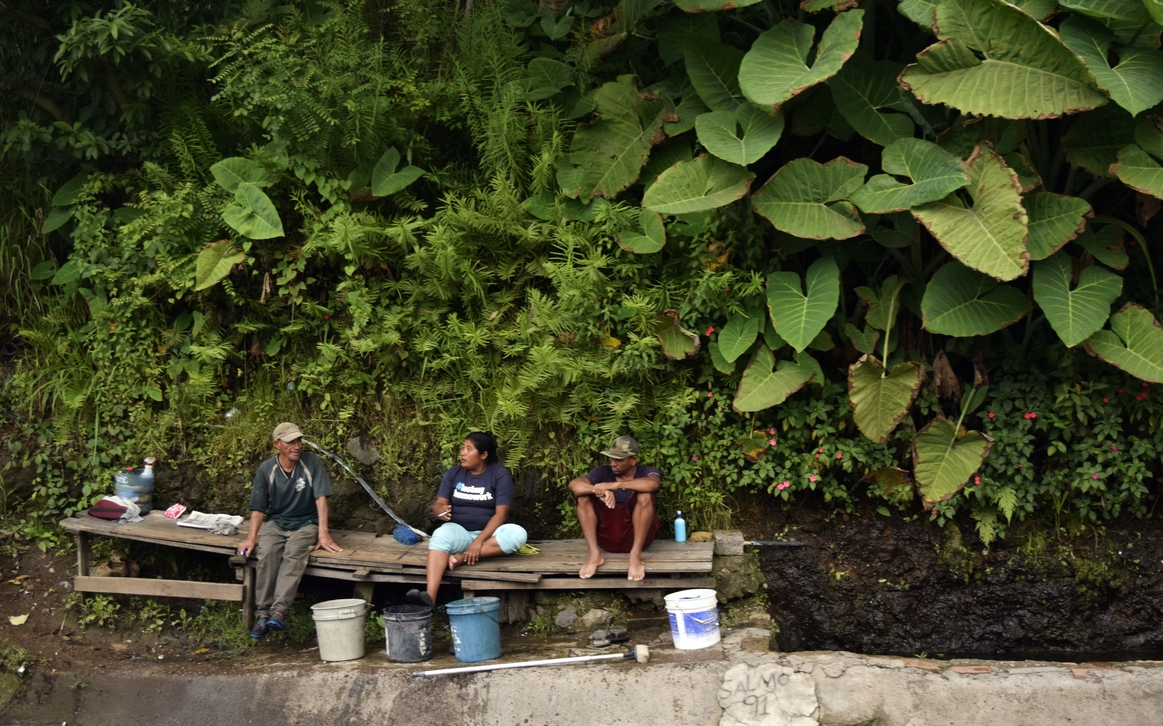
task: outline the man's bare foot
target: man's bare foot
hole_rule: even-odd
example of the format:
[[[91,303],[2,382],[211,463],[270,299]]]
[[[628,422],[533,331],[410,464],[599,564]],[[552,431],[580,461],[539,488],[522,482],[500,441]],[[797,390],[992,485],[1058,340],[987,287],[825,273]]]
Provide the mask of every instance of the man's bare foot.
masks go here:
[[[597,569],[605,563],[604,558],[599,554],[591,554],[579,572],[580,579],[589,579],[595,574]]]
[[[639,556],[631,555],[629,563],[627,579],[633,581],[639,581],[645,579],[645,568]]]
[[[460,563],[455,556],[449,556],[448,567],[450,571],[455,569],[456,565]]]

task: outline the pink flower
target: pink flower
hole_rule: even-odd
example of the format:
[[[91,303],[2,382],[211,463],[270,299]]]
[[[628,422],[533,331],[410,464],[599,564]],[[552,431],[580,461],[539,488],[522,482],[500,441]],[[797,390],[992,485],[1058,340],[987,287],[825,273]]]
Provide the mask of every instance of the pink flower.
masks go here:
[[[705,337],[709,337],[714,333],[715,329],[713,326],[709,326],[706,330],[705,333]]]
[[[790,482],[786,481],[784,481],[776,487],[779,490],[783,490],[789,487],[790,486]]]
[[[707,397],[709,398],[713,397],[713,393],[709,391],[707,393]]]
[[[933,509],[931,512],[932,517],[933,516],[937,516],[938,512],[938,510],[937,509]]]
[[[975,476],[974,479],[974,484],[979,485],[981,482],[981,477],[979,476]]]
[[[822,447],[818,449],[818,453],[823,453],[824,451],[824,447],[823,449]]]
[[[691,458],[692,461],[696,461],[698,460],[698,456],[696,455],[692,455]]]
[[[1105,397],[1102,400],[1103,403],[1109,403],[1109,398]]]
[[[777,445],[777,441],[774,439],[770,439],[768,442],[769,445],[773,447]]]
[[[1149,382],[1145,381],[1142,382],[1142,387],[1149,387]]]
[[[1097,480],[1100,478],[1099,474],[1096,473],[1091,475],[1093,480]]]
[[[995,418],[996,414],[992,411],[987,414],[988,418],[992,419]]]
[[[768,433],[769,435],[774,436],[776,433],[776,429],[772,428],[771,427],[768,431]]]
[[[817,481],[817,477],[814,475],[809,475],[809,477],[808,477],[810,482],[815,482]]]
[[[1117,445],[1111,445],[1110,449],[1112,450],[1110,451],[1118,451],[1118,449]]]
[[[1028,420],[1031,419],[1036,419],[1038,415],[1034,412],[1029,412],[1025,414],[1024,413],[1024,418]]]
[[[324,314],[323,317],[324,320],[329,320],[330,316],[329,314]]]
[[[838,459],[838,460],[843,458],[843,454],[841,453],[837,453],[836,455],[836,459]]]
[[[817,459],[819,459],[820,454],[818,453],[817,453],[813,456]]]

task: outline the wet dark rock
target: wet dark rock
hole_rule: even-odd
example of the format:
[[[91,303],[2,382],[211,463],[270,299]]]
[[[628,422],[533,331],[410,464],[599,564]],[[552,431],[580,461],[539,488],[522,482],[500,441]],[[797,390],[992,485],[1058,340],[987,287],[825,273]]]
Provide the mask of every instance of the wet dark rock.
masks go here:
[[[1157,520],[1126,520],[1098,530],[1088,527],[1073,538],[1034,525],[1012,526],[1006,539],[985,548],[977,538],[971,521],[938,527],[924,518],[911,522],[896,518],[829,518],[818,511],[768,512],[767,529],[807,543],[802,549],[760,549],[761,566],[779,629],[778,644],[782,650],[838,649],[865,653],[1064,658],[1107,656],[1151,658],[1163,657],[1163,523]]]

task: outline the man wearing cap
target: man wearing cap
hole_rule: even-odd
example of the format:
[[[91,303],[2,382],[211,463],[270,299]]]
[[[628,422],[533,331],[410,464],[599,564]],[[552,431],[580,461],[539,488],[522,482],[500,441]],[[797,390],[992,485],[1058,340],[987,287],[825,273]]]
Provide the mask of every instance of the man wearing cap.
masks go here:
[[[270,629],[284,630],[288,614],[312,551],[319,548],[332,552],[342,551],[329,534],[327,498],[332,492],[328,474],[319,457],[303,450],[303,438],[299,427],[292,423],[281,423],[273,431],[274,445],[278,453],[259,466],[253,482],[249,505],[251,512],[250,533],[238,548],[243,555],[257,550],[258,561],[255,590],[256,620],[250,636],[257,639],[265,637]]]
[[[609,465],[597,467],[584,476],[572,480],[569,486],[577,501],[577,516],[590,554],[579,572],[580,579],[588,579],[605,563],[600,551],[629,552],[628,579],[634,581],[645,579],[645,569],[641,559],[642,550],[651,544],[661,523],[655,514],[655,494],[659,487],[661,474],[657,468],[638,465],[639,445],[631,436],[619,436],[609,449],[599,453],[609,458]]]

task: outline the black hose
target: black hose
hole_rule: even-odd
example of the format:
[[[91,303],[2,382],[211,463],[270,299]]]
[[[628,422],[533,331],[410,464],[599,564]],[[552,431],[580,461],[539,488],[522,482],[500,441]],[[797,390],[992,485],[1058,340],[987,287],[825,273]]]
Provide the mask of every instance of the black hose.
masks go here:
[[[409,525],[390,508],[386,504],[367,483],[364,479],[357,474],[344,460],[311,441],[304,439],[304,442],[339,465],[359,483],[379,506],[393,519],[399,524],[404,526],[417,535],[424,538],[430,538],[428,534]]]

